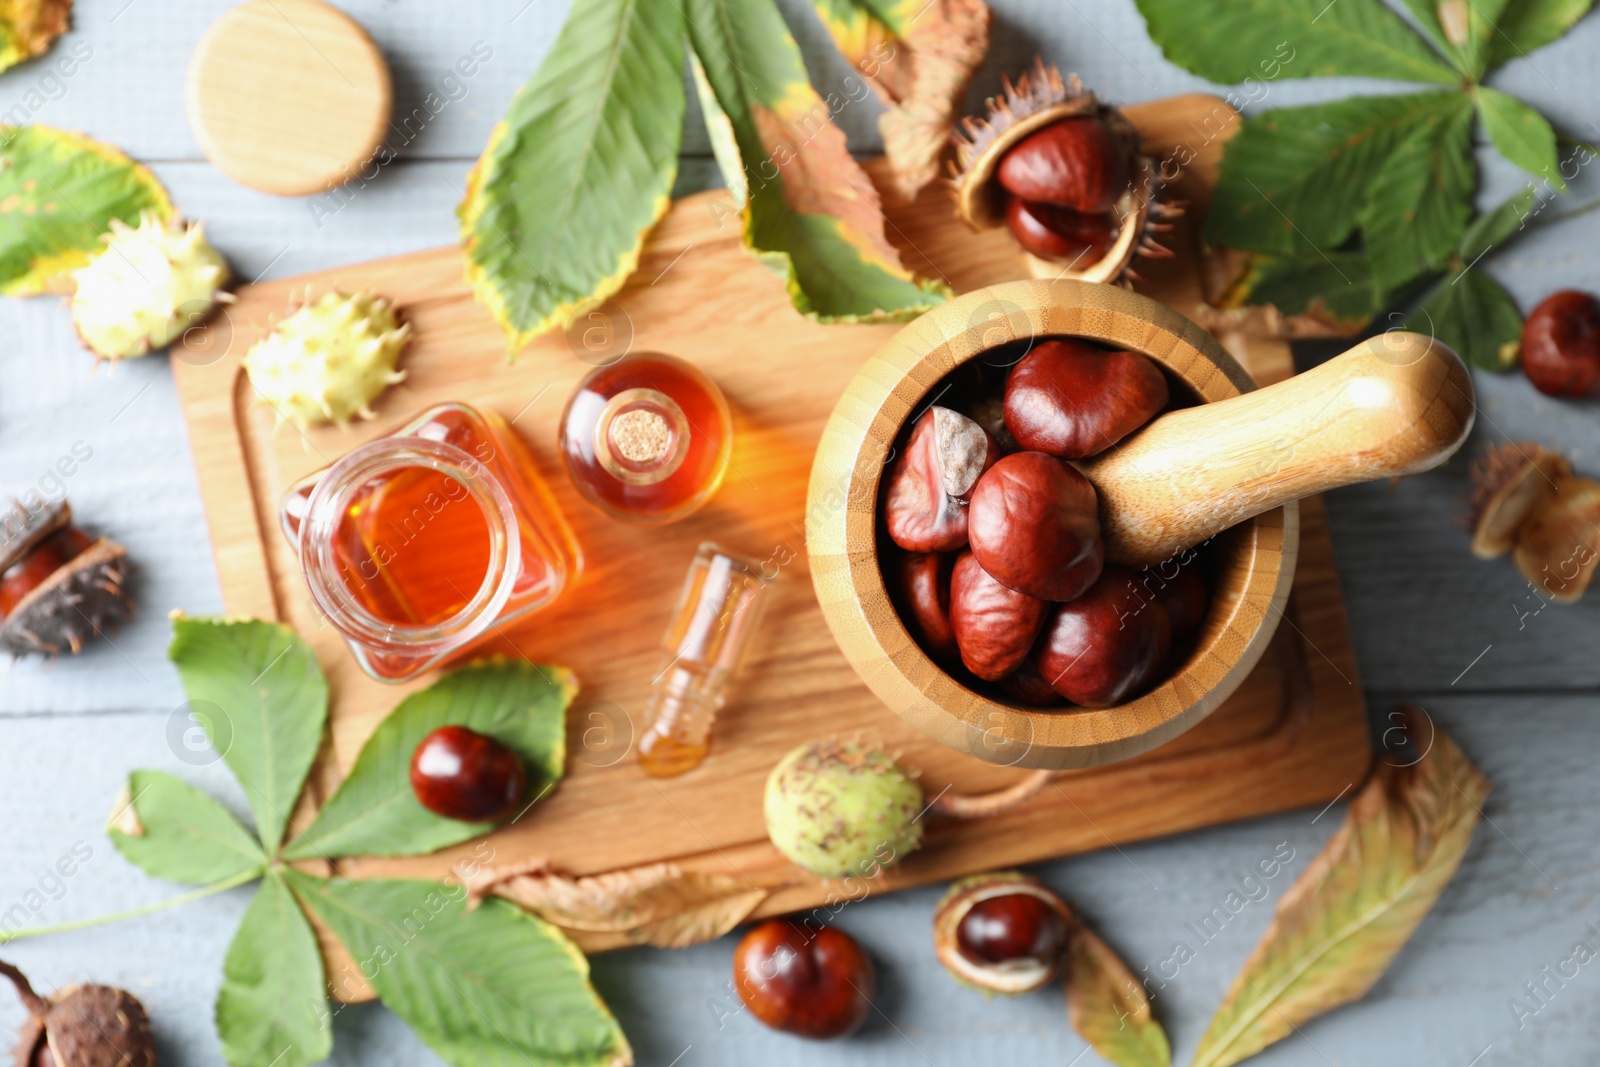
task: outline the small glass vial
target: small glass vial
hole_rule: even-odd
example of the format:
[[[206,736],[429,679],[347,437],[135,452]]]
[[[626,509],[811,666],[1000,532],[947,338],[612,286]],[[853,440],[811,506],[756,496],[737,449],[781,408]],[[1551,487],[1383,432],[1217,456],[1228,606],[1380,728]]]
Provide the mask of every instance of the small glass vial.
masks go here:
[[[453,403],[433,407],[393,433],[360,446],[329,467],[300,481],[285,494],[280,505],[280,528],[297,551],[313,602],[344,638],[362,669],[381,682],[408,680],[487,639],[493,630],[551,604],[577,575],[582,564],[578,547],[524,444],[500,415]]]
[[[661,643],[663,663],[646,706],[644,730],[640,739],[638,757],[644,772],[659,778],[682,774],[696,767],[710,751],[712,725],[764,613],[769,578],[763,577],[760,563],[729,553],[710,541],[701,544],[692,562],[670,624]]]
[[[644,523],[667,523],[683,518],[707,502],[723,481],[732,447],[732,422],[729,408],[718,386],[695,366],[667,354],[641,353],[624,357],[590,373],[578,386],[563,412],[560,447],[571,480],[588,501],[615,518]]]

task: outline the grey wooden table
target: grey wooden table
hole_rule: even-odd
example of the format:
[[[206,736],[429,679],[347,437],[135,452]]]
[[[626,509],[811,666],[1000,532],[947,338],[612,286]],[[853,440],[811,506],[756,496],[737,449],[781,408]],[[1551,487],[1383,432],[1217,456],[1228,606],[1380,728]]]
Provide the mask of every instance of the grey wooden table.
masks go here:
[[[1366,697],[1377,715],[1404,699],[1423,703],[1495,781],[1486,822],[1442,903],[1366,1001],[1318,1021],[1260,1057],[1260,1064],[1556,1064],[1591,1062],[1600,1039],[1600,971],[1582,970],[1520,1024],[1507,1005],[1582,940],[1600,947],[1600,865],[1594,854],[1600,749],[1600,598],[1524,617],[1536,605],[1509,564],[1473,561],[1456,521],[1469,487],[1463,458],[1421,478],[1336,492],[1328,504]],[[129,768],[165,767],[244,806],[219,764],[188,765],[171,739],[181,692],[164,656],[169,608],[212,613],[221,607],[188,447],[165,356],[97,370],[56,300],[0,301],[0,491],[56,490],[52,468],[80,442],[93,452],[65,482],[82,517],[122,540],[142,566],[140,617],[116,638],[69,662],[20,664],[0,674],[0,922],[52,923],[157,901],[175,892],[125,863],[107,843],[101,824]],[[183,117],[183,71],[199,33],[229,6],[226,0],[81,0],[68,39],[93,53],[67,80],[36,61],[0,76],[0,111],[110,139],[153,166],[187,216],[201,219],[242,278],[276,277],[450,243],[461,180],[507,101],[549,48],[567,7],[561,0],[496,0],[473,5],[387,0],[345,2],[382,47],[395,74],[397,113],[408,114],[432,91],[448,101],[376,180],[347,196],[337,212],[240,188],[204,161]],[[633,950],[596,958],[594,976],[646,1065],[1072,1063],[1085,1049],[1068,1027],[1058,991],[993,1002],[957,987],[934,962],[929,935],[932,889],[864,900],[838,917],[880,963],[880,1013],[856,1038],[819,1048],[729,1014],[729,939],[680,952]],[[1198,951],[1156,1001],[1183,1063],[1287,880],[1202,947],[1185,924],[1210,911],[1256,861],[1287,841],[1298,873],[1337,824],[1340,808],[1299,812],[1047,864],[1037,873],[1074,900],[1138,969],[1165,959],[1180,940]],[[248,897],[241,891],[120,925],[13,944],[3,952],[50,985],[95,978],[133,988],[150,1008],[167,1065],[220,1063],[210,1017],[224,950]],[[1041,51],[1114,99],[1133,102],[1202,86],[1160,58],[1130,0],[996,0],[994,44],[974,100]],[[1569,451],[1590,474],[1600,472],[1596,405],[1546,400],[1519,379],[1477,375],[1482,411],[1468,454],[1508,439],[1535,438]],[[1496,76],[1570,130],[1600,138],[1600,19],[1591,19],[1566,39]],[[1485,263],[1526,308],[1557,286],[1600,288],[1600,214],[1535,233]],[[338,1015],[334,1063],[436,1063],[399,1020],[374,1004]],[[804,4],[784,1],[819,83],[836,83],[846,72]],[[698,117],[691,116],[680,191],[716,182]],[[1271,104],[1302,103],[1351,91],[1349,82],[1277,83]],[[854,149],[876,151],[872,104],[841,113]],[[1485,152],[1484,204],[1515,189],[1518,176]],[[482,40],[494,53],[472,80],[447,80],[456,59]],[[50,871],[75,846],[92,854],[68,880]],[[0,1031],[15,1027],[21,1011],[0,993]],[[1569,205],[1593,197],[1600,183],[1586,173]]]

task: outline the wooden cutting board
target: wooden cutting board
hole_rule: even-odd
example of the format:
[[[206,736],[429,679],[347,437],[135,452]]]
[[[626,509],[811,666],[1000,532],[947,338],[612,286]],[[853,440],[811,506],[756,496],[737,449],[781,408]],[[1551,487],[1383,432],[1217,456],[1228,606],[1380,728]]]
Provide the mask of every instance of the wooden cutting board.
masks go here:
[[[563,871],[587,875],[670,859],[696,869],[732,871],[773,890],[758,915],[816,907],[837,890],[787,864],[765,839],[760,800],[767,771],[793,746],[821,737],[857,737],[884,745],[934,793],[999,789],[1026,772],[986,764],[925,739],[884,708],[855,676],[830,637],[812,592],[803,549],[803,511],[812,452],[834,402],[861,363],[899,328],[892,325],[816,325],[793,312],[779,279],[743,250],[727,192],[707,192],[678,201],[649,237],[638,270],[618,297],[567,334],[546,335],[509,363],[502,333],[466,287],[459,250],[446,248],[243,288],[226,318],[173,354],[227,612],[287,621],[313,645],[329,678],[333,700],[329,735],[298,820],[335,786],[376,724],[413,688],[380,685],[359,672],[339,637],[313,611],[294,554],[275,526],[276,504],[287,485],[438,401],[459,400],[501,411],[528,440],[586,554],[584,575],[557,606],[512,632],[497,650],[574,668],[584,687],[569,715],[570,774],[521,820],[481,842],[414,859],[341,861],[345,874],[439,877],[465,857],[502,863],[543,856]],[[1305,502],[1300,564],[1290,611],[1262,664],[1231,699],[1196,729],[1140,759],[1067,775],[1025,806],[979,823],[935,823],[922,850],[881,877],[888,890],[1327,801],[1361,781],[1370,762],[1368,730],[1322,506]],[[586,505],[564,477],[556,450],[558,414],[579,378],[630,337],[632,351],[663,350],[696,362],[723,386],[736,417],[733,466],[719,495],[699,514],[666,529],[621,524]],[[782,566],[769,613],[743,679],[716,727],[714,752],[695,772],[663,781],[644,777],[628,747],[659,659],[657,646],[695,545],[706,538]],[[298,434],[253,399],[238,358],[298,301],[332,289],[370,289],[393,299],[415,332],[402,364],[408,378],[379,398],[375,422]],[[958,291],[1024,276],[1014,245],[1000,230],[974,235],[954,219],[947,190],[935,186],[914,203],[888,209],[889,234],[917,272],[944,278]],[[1155,158],[1189,159],[1176,192],[1200,213],[1236,115],[1216,97],[1193,95],[1128,108]],[[1200,300],[1194,226],[1182,223],[1169,242],[1181,255],[1147,269],[1141,290],[1186,312]],[[1286,345],[1224,338],[1263,382],[1293,373]],[[586,949],[615,947],[619,938],[582,936]]]

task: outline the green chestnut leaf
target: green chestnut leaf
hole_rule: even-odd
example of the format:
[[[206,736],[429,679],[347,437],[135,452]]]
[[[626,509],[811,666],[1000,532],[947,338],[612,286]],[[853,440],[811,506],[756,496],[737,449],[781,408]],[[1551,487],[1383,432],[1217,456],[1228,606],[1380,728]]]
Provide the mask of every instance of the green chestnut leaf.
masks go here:
[[[1567,185],[1560,174],[1555,133],[1548,121],[1535,110],[1514,97],[1485,85],[1475,90],[1479,112],[1486,132],[1501,154],[1524,170],[1548,182],[1558,190],[1565,190]]]
[[[314,932],[284,880],[282,867],[267,874],[246,912],[225,956],[223,982],[215,1006],[215,1023],[226,1061],[233,1067],[301,1067],[327,1059],[333,1047],[322,959]]]
[[[535,335],[566,324],[578,309],[616,293],[636,267],[646,234],[666,211],[677,170],[686,98],[683,79],[683,18],[678,4],[646,0],[587,0],[576,5],[537,73],[516,96],[469,177],[466,195],[458,209],[461,240],[473,289],[507,333],[513,355]]]
[[[444,725],[460,725],[494,738],[513,750],[523,761],[530,788],[529,804],[551,789],[563,774],[565,754],[565,712],[577,690],[576,679],[568,670],[516,661],[490,661],[455,670],[401,703],[377,728],[361,750],[350,773],[304,833],[289,843],[284,855],[291,860],[359,855],[392,856],[426,854],[492,830],[492,824],[462,822],[432,813],[419,803],[410,784],[410,762],[417,745],[432,731]]]
[[[1265,80],[1322,76],[1357,76],[1454,85],[1462,79],[1394,12],[1376,0],[1224,0],[1136,0],[1150,34],[1168,60],[1197,75],[1219,84],[1236,84],[1250,78]]]
[[[315,655],[307,644],[289,627],[257,620],[176,619],[169,657],[177,667],[193,717],[201,721],[212,743],[243,786],[263,844],[269,852],[276,850],[320,745],[328,707],[328,688]]]
[[[1523,322],[1523,318],[1510,294],[1483,271],[1469,266],[1444,275],[1406,320],[1406,329],[1434,336],[1476,367],[1491,371],[1505,371],[1516,364]]]
[[[500,899],[491,898],[469,910],[464,886],[412,880],[326,880],[290,869],[284,875],[300,901],[337,935],[387,1006],[401,1016],[442,1059],[462,1067],[620,1067],[632,1063],[632,1053],[618,1024],[589,984],[587,960],[557,928]]]
[[[950,297],[948,286],[914,278],[886,237],[879,197],[867,174],[849,154],[843,132],[832,123],[828,106],[811,86],[798,46],[772,3],[743,0],[688,0],[686,7],[695,78],[713,149],[732,197],[718,214],[719,225],[741,225],[744,245],[783,280],[794,308],[822,322],[906,321]]]
[[[1498,21],[1497,31],[1488,42],[1487,68],[1491,69],[1511,60],[1522,58],[1559,38],[1590,10],[1595,0],[1515,0],[1506,7]]]
[[[123,856],[154,877],[185,884],[204,885],[263,870],[268,860],[257,840],[216,800],[164,771],[143,770],[130,774],[125,805],[118,808],[107,831],[114,845]]]
[[[66,131],[39,125],[18,126],[0,125],[0,295],[27,296],[47,291],[70,292],[69,272],[85,265],[100,250],[113,218],[135,226],[145,211],[165,222],[175,211],[164,188],[147,168],[134,162],[115,147]]]

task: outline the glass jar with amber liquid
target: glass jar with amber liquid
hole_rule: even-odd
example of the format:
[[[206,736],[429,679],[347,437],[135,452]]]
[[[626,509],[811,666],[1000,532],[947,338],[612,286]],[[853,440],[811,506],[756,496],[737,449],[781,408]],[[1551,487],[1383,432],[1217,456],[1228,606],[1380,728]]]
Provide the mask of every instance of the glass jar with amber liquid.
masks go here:
[[[571,480],[588,501],[615,518],[644,523],[665,523],[679,520],[705,504],[722,484],[732,447],[732,418],[719,386],[696,367],[676,357],[655,353],[639,353],[624,357],[590,373],[578,386],[563,412],[560,447]]]
[[[576,578],[582,563],[577,544],[523,442],[500,416],[455,403],[433,407],[393,433],[360,446],[329,467],[300,481],[286,493],[280,506],[280,527],[298,553],[312,601],[341,634],[364,671],[380,681],[402,682],[473,648],[506,624],[546,607]]]

